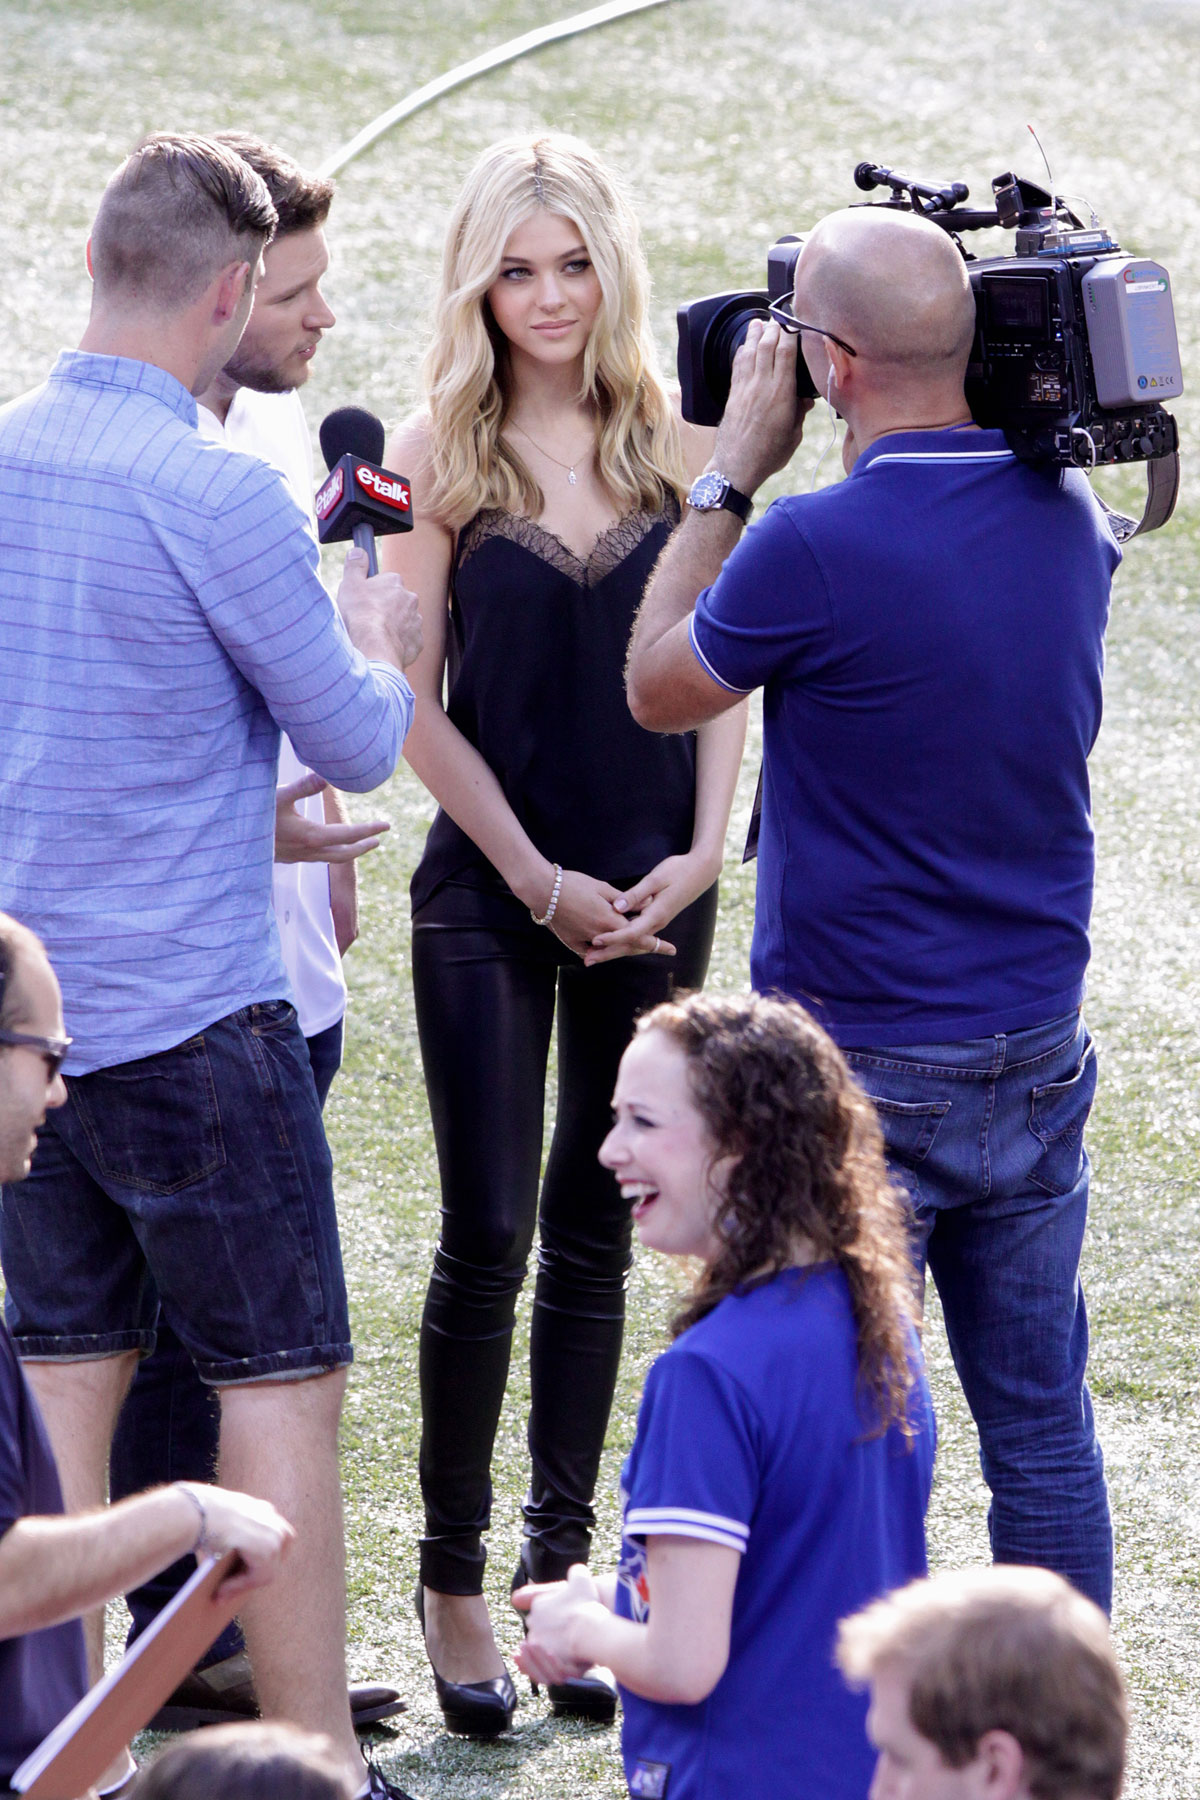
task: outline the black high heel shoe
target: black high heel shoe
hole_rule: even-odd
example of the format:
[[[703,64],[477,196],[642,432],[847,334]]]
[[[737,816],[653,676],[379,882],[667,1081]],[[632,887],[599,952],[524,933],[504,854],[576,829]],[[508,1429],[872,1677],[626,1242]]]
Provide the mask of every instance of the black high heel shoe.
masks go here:
[[[500,1676],[479,1682],[457,1683],[445,1680],[429,1658],[436,1692],[448,1732],[456,1734],[483,1737],[494,1736],[510,1728],[517,1703],[516,1690],[507,1670]],[[418,1583],[414,1597],[414,1605],[424,1639],[425,1627],[423,1587]]]
[[[594,1667],[589,1673],[547,1685],[547,1693],[555,1716],[580,1718],[596,1724],[609,1724],[615,1719],[618,1697],[615,1683],[607,1672]],[[522,1554],[510,1588],[512,1592],[532,1582]],[[522,1613],[523,1630],[528,1634],[528,1616]],[[539,1692],[539,1685],[531,1680],[531,1687],[535,1697]]]

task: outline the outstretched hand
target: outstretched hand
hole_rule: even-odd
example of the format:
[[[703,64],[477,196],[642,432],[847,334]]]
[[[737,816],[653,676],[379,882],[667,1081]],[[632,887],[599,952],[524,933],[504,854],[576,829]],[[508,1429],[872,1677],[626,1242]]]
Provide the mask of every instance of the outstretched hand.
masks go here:
[[[318,775],[309,771],[303,777],[277,788],[274,861],[282,863],[321,862],[333,864],[349,863],[378,847],[383,834],[391,828],[387,821],[378,820],[362,823],[347,822],[335,824],[308,819],[296,809],[296,801],[322,792],[329,785]]]

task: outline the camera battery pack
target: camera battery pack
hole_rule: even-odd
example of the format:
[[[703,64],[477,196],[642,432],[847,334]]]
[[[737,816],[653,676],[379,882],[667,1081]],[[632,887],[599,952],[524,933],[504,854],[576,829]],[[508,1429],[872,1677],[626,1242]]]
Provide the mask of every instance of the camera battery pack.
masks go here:
[[[1121,408],[1174,399],[1184,390],[1168,271],[1156,262],[1133,258],[1104,259],[1085,274],[1082,281],[1084,312],[1099,404],[1106,408]]]

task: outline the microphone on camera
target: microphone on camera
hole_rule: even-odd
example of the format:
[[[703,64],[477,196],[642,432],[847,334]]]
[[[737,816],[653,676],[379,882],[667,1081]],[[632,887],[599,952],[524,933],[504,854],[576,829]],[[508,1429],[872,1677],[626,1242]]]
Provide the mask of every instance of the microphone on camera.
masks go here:
[[[319,427],[319,440],[330,474],[318,490],[314,503],[321,544],[350,539],[368,555],[368,575],[378,573],[374,536],[412,530],[411,483],[381,466],[385,445],[384,425],[376,416],[361,407],[342,407],[328,414]]]

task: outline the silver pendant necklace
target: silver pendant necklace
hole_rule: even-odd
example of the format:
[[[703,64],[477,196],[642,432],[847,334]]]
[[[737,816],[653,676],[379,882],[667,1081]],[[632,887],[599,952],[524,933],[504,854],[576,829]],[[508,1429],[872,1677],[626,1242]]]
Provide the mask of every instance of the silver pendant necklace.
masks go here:
[[[589,444],[583,452],[569,464],[554,456],[542,446],[516,421],[511,421],[511,428],[516,430],[548,460],[567,471],[568,485],[577,486],[576,465],[593,445]]]

